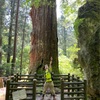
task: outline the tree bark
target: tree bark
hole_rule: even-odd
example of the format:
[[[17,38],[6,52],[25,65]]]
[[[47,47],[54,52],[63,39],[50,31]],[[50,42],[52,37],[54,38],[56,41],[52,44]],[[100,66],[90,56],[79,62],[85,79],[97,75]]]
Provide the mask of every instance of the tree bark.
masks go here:
[[[31,38],[31,42],[30,59],[30,69],[29,67],[30,73],[31,73],[35,72],[37,68],[41,63],[42,59],[44,63],[45,64],[49,64],[50,59],[51,55],[53,58],[53,62],[52,66],[53,66],[52,68],[53,72],[58,73],[59,73],[58,66],[58,46],[57,42],[58,44],[57,32],[57,28],[56,11],[56,0],[48,0],[48,2],[44,5],[41,3],[38,8],[33,5],[31,11],[30,10],[30,15],[32,19],[33,31],[32,29]],[[49,3],[52,2],[52,4]]]

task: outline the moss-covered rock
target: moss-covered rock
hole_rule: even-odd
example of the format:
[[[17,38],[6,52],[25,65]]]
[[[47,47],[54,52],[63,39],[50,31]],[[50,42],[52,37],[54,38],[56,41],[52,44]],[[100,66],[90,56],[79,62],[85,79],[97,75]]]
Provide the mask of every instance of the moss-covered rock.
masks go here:
[[[80,23],[79,23],[77,28],[74,30],[78,31],[78,44],[80,48],[80,51],[78,53],[79,61],[85,72],[88,84],[88,92],[90,96],[91,100],[98,100],[99,97],[100,99],[100,0],[89,0],[89,1],[80,8],[79,7],[78,18],[77,18],[78,20],[85,19]]]

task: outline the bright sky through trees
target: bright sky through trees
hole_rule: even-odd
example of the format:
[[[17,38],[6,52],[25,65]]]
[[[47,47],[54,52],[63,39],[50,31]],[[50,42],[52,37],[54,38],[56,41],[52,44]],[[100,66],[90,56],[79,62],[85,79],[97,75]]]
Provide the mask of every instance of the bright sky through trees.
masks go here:
[[[57,8],[57,17],[58,19],[61,15],[61,7],[60,9],[61,0],[56,0]]]
[[[57,10],[57,17],[58,19],[61,15],[61,10],[60,6],[61,4],[61,0],[56,0]],[[68,4],[71,5],[72,3],[76,1],[77,0],[68,0]],[[83,1],[85,0],[81,0]]]

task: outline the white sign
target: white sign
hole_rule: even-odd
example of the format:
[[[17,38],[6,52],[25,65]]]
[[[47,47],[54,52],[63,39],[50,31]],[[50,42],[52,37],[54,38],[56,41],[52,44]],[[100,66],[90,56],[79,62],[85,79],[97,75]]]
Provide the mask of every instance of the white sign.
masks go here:
[[[17,100],[24,99],[27,97],[26,94],[26,90],[24,89],[20,90],[17,91],[13,92],[12,91],[13,100]]]

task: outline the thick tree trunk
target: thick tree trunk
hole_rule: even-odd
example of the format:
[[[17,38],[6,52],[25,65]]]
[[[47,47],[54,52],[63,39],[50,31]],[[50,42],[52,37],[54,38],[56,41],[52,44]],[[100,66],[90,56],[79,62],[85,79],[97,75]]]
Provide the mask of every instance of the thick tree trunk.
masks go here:
[[[42,59],[44,63],[45,64],[49,64],[50,59],[51,55],[53,58],[53,62],[52,66],[53,66],[52,68],[53,72],[57,73],[59,72],[58,69],[58,46],[57,42],[58,42],[57,34],[57,30],[56,13],[56,0],[48,0],[48,4],[42,5],[42,4],[37,8],[33,5],[31,10],[30,15],[32,19],[33,30],[31,34],[31,42],[30,59],[30,69],[29,67],[30,73],[31,73],[35,72],[37,68],[41,63]],[[52,4],[49,3],[52,2]]]
[[[78,41],[80,49],[79,54],[79,59],[80,63],[82,66],[85,72],[88,85],[88,91],[90,98],[90,100],[100,100],[100,0],[88,0],[88,2],[79,9],[79,13],[78,18],[76,21],[82,20],[78,27],[79,36]]]

